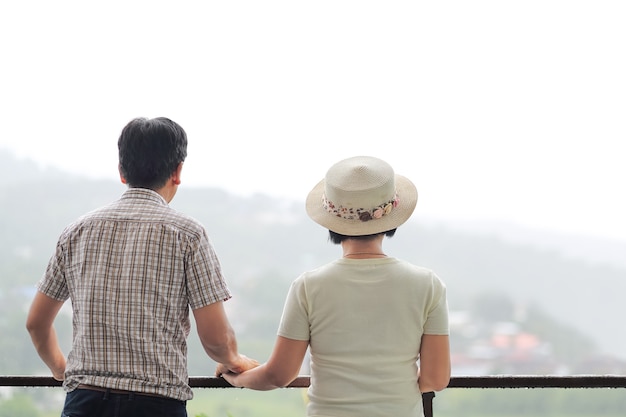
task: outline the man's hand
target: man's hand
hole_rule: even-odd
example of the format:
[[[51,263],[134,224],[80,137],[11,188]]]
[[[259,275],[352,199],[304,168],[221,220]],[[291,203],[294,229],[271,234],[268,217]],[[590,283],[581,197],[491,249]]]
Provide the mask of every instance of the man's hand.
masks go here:
[[[219,377],[227,373],[232,373],[237,374],[242,373],[248,370],[259,366],[259,362],[244,355],[239,355],[239,358],[237,362],[229,367],[223,364],[219,363],[217,367],[215,375]]]
[[[60,381],[64,381],[64,374],[65,368],[62,369],[64,370],[56,371],[52,371],[52,375],[55,380]]]

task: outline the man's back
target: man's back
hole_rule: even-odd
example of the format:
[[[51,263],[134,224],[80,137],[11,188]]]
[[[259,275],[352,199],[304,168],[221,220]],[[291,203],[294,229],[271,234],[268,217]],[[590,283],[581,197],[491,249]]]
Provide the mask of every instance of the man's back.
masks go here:
[[[222,302],[230,297],[216,256],[202,226],[192,219],[174,211],[167,205],[174,197],[181,182],[183,163],[187,155],[187,136],[181,126],[167,118],[160,117],[155,119],[138,118],[131,120],[123,129],[118,140],[120,181],[130,187],[119,201],[85,216],[67,228],[62,234],[30,308],[26,325],[37,352],[57,380],[63,380],[67,392],[63,415],[98,417],[113,415],[139,417],[186,416],[186,400],[193,397],[188,383],[186,338],[189,332],[189,309],[192,309],[201,343],[208,355],[231,370],[239,372],[258,366],[258,362],[238,353],[235,334],[226,316]],[[69,297],[73,302],[73,344],[67,360],[59,345],[53,323],[63,304]]]
[[[207,269],[212,265],[219,265],[202,227],[195,221],[171,209],[157,193],[147,189],[131,188],[117,202],[85,216],[67,228],[59,239],[59,246],[39,287],[44,294],[57,299],[71,298],[74,311],[74,345],[68,356],[65,385],[71,390],[80,383],[139,392],[146,392],[184,400],[191,398],[191,390],[187,384],[186,339],[190,329],[189,304],[194,308],[231,297],[217,268]]]

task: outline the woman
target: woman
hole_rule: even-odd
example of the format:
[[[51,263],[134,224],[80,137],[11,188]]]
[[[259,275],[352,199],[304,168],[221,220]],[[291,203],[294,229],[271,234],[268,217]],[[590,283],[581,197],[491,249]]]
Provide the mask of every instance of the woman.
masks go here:
[[[313,188],[306,200],[307,213],[314,221],[328,229],[331,242],[341,245],[343,252],[342,258],[303,274],[293,282],[288,294],[280,324],[276,343],[270,358],[264,365],[236,375],[219,365],[216,372],[234,386],[262,390],[269,390],[286,386],[297,377],[306,351],[310,349],[311,384],[308,393],[307,415],[311,417],[350,416],[376,416],[413,417],[422,415],[421,392],[440,391],[448,385],[450,376],[450,357],[446,287],[432,271],[390,256],[383,251],[383,239],[394,235],[396,228],[409,219],[417,202],[417,189],[407,178],[395,174],[391,166],[378,158],[358,156],[340,161],[329,169],[324,179]]]

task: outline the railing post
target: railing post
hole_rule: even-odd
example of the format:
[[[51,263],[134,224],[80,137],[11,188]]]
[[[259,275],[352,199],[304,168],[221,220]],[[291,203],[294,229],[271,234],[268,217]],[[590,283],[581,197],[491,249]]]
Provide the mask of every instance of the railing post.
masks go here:
[[[424,414],[425,417],[433,417],[433,399],[435,396],[435,392],[424,392],[426,393],[422,393],[422,398]]]

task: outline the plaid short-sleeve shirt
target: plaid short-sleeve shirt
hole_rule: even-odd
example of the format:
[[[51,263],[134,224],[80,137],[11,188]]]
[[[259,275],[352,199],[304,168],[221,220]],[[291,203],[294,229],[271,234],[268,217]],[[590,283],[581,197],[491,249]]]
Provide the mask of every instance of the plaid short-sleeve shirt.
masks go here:
[[[181,400],[191,399],[193,395],[188,380],[186,339],[190,331],[189,308],[195,309],[232,297],[221,274],[221,267],[205,230],[197,221],[172,209],[160,195],[148,189],[131,188],[126,191],[118,201],[84,216],[64,230],[58,241],[56,249],[38,286],[42,293],[59,300],[71,299],[73,314],[73,344],[68,356],[64,386],[68,392],[83,384],[156,394]]]

